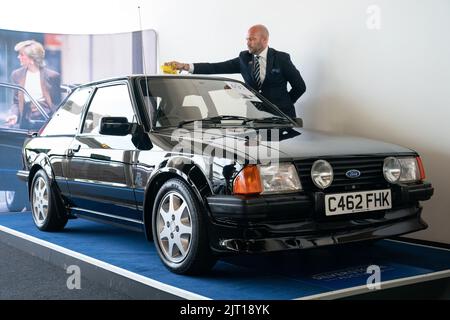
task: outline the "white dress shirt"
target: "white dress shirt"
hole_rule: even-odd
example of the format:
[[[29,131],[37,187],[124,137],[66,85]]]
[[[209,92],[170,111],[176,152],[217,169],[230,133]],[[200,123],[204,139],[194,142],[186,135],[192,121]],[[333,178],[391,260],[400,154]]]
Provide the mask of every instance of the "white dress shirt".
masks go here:
[[[43,94],[41,86],[40,74],[39,70],[38,72],[33,72],[27,71],[26,76],[25,84],[24,87],[29,94],[34,98],[37,100],[42,100],[43,98]],[[29,102],[29,99],[27,95],[24,95],[25,102]]]

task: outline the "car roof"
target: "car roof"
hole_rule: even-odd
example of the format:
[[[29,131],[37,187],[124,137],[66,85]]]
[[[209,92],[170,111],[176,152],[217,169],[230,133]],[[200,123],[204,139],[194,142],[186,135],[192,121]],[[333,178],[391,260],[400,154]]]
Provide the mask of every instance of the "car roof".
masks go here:
[[[229,81],[238,82],[242,83],[242,81],[230,78],[213,76],[205,75],[152,75],[136,74],[131,75],[127,75],[122,77],[117,77],[107,78],[88,83],[80,84],[79,87],[91,86],[95,86],[104,84],[112,82],[123,81],[128,81],[141,78],[154,79],[168,79],[172,78],[179,79],[201,79],[214,80]]]

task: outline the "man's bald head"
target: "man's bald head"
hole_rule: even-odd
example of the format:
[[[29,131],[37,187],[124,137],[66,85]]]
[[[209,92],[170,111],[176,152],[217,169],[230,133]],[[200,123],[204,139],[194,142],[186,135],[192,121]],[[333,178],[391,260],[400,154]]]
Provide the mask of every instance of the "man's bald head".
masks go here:
[[[258,24],[251,27],[250,26],[249,33],[250,31],[256,33],[257,33],[264,37],[268,39],[269,37],[269,32],[267,28],[263,25],[262,24]]]
[[[247,44],[249,52],[256,55],[260,54],[268,45],[269,36],[269,32],[268,29],[263,25],[259,24],[251,27],[248,31],[247,40]]]

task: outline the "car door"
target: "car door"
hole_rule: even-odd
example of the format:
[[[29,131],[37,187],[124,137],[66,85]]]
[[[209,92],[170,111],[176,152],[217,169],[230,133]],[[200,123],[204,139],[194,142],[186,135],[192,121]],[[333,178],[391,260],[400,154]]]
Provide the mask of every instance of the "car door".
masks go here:
[[[80,128],[83,111],[93,91],[93,87],[82,87],[75,90],[62,104],[42,130],[41,137],[45,137],[51,150],[49,153],[49,159],[53,170],[53,174],[63,197],[70,198],[67,181],[68,165],[69,158],[67,151]]]
[[[137,121],[129,92],[128,84],[124,82],[111,83],[96,88],[86,111],[80,133],[74,139],[68,151],[69,158],[67,179],[74,213],[80,214],[88,217],[116,222],[132,227],[141,226],[142,216],[137,210],[133,186],[132,160],[135,150],[131,134],[124,136],[110,136],[100,134],[100,122],[103,117],[126,117],[130,123]]]
[[[1,195],[0,198],[4,198],[6,203],[6,208],[10,211],[19,211],[23,209],[28,202],[28,195],[25,183],[17,178],[17,172],[23,168],[22,155],[22,147],[25,140],[33,132],[37,132],[49,117],[42,106],[36,100],[31,97],[25,89],[17,85],[5,83],[0,83],[0,183],[0,192],[5,193],[5,196]],[[19,109],[17,99],[18,95],[23,95],[26,102],[23,112],[28,116],[19,117]],[[32,110],[35,117],[28,117]],[[5,206],[0,203],[0,208]],[[19,121],[20,117],[24,121]]]

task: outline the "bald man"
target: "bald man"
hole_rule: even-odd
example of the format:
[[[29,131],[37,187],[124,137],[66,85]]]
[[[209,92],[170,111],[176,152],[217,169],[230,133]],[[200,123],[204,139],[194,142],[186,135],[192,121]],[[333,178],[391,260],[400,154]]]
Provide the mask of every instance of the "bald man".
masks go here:
[[[195,63],[191,64],[174,61],[165,63],[167,65],[172,65],[175,69],[187,71],[196,74],[225,74],[240,73],[247,85],[258,91],[271,102],[279,107],[284,113],[295,119],[296,115],[294,104],[298,99],[306,90],[306,85],[299,72],[292,62],[290,58],[289,54],[268,47],[269,33],[266,27],[262,25],[255,25],[248,30],[247,39],[247,44],[248,50],[240,52],[238,57],[227,61],[216,63]],[[287,83],[291,84],[291,89],[287,91]]]

